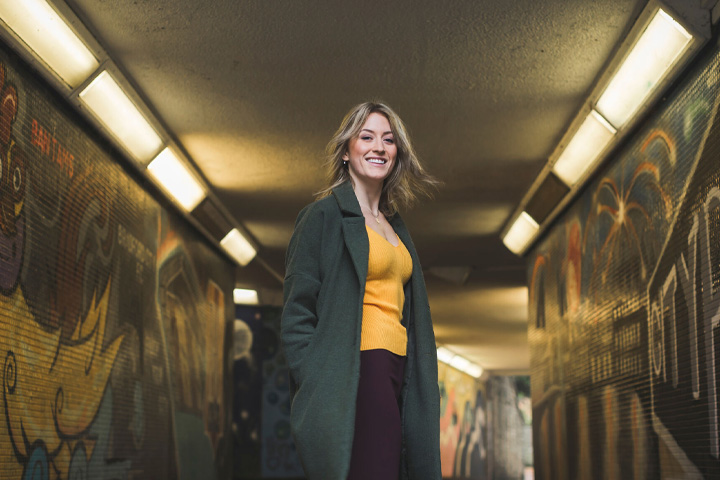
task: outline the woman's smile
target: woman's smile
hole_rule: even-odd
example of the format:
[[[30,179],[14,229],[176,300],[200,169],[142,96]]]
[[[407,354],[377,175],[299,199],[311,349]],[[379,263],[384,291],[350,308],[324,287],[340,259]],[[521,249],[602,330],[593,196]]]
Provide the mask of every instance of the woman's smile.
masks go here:
[[[396,159],[397,149],[389,121],[384,115],[377,113],[372,113],[367,118],[358,135],[349,142],[347,153],[343,156],[343,160],[347,161],[349,173],[355,182],[365,183],[375,185],[384,181],[391,173]]]

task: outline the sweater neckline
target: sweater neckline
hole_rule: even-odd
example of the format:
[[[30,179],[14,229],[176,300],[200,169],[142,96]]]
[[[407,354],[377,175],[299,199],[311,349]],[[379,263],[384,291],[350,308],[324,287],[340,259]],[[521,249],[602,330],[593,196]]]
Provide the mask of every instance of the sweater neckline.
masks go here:
[[[393,245],[389,240],[379,233],[366,224],[365,225],[366,229],[370,230],[387,243],[392,247],[395,248],[399,248],[401,243],[402,243],[397,233],[395,233],[395,237],[396,237],[398,241],[398,245]]]

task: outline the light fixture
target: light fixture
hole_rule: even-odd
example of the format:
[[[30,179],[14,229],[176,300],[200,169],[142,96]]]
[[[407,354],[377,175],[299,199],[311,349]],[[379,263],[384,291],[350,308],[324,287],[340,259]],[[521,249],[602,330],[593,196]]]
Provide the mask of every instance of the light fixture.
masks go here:
[[[470,361],[461,356],[457,355],[451,359],[449,365],[459,370],[464,372],[469,365],[470,365]]]
[[[258,294],[256,290],[238,288],[234,288],[233,293],[234,303],[244,305],[258,305],[259,303]]]
[[[206,207],[202,213],[221,220],[208,229],[208,223],[198,223],[194,210],[207,195],[212,195],[185,162],[169,149],[164,139],[168,136],[103,49],[95,40],[83,23],[62,0],[0,0],[0,37],[29,62],[38,66],[38,72],[62,95],[69,99],[77,111],[84,115],[123,148],[128,156],[134,158],[133,166],[142,168],[143,174],[154,178],[164,191],[185,209],[196,222],[195,226],[215,241],[235,222],[208,202],[203,203]],[[244,266],[256,256],[256,249],[237,229],[232,229],[221,242],[221,246],[235,261]],[[281,277],[266,266],[277,278]]]
[[[437,354],[438,360],[444,363],[449,364],[452,359],[455,355],[455,354],[446,348],[444,347],[438,347],[437,350]]]
[[[243,236],[237,228],[233,228],[221,241],[220,244],[225,251],[240,265],[243,266],[247,265],[255,256],[257,252],[247,239]]]
[[[99,62],[88,48],[63,19],[45,0],[5,0],[0,2],[0,18],[30,50],[70,87],[75,88],[88,78],[99,66]]]
[[[601,73],[582,107],[573,120],[544,167],[508,220],[501,234],[505,245],[516,254],[522,255],[545,228],[555,220],[583,186],[603,159],[631,132],[643,113],[652,105],[695,55],[712,37],[712,27],[718,11],[714,1],[689,2],[685,0],[649,0],[612,58],[608,59],[606,69]],[[563,193],[561,188],[556,188],[548,195],[543,187],[553,175],[569,188]],[[535,225],[524,220],[524,211],[542,224]],[[510,233],[524,233],[522,240]],[[537,200],[544,200],[537,206]]]
[[[624,126],[675,63],[690,46],[693,36],[667,13],[659,9],[626,57],[597,102],[596,108],[605,118],[617,128]]]
[[[484,371],[482,367],[472,362],[461,356],[454,353],[445,347],[441,346],[437,348],[437,355],[438,361],[442,362],[457,370],[467,374],[475,378],[480,378]]]
[[[79,94],[79,98],[97,118],[136,159],[144,164],[154,157],[162,147],[163,143],[160,137],[126,93],[107,71],[103,71]]]
[[[474,364],[469,364],[465,371],[465,373],[466,373],[476,378],[480,378],[484,372],[483,368],[478,365]]]
[[[538,224],[530,215],[523,211],[517,218],[504,237],[503,242],[507,248],[516,254],[521,254],[532,239],[533,239],[539,228]]]
[[[599,114],[594,110],[589,113],[555,163],[553,167],[554,173],[569,186],[574,185],[595,162],[601,155],[616,133],[616,129],[611,125]]]
[[[170,148],[166,148],[148,165],[147,170],[178,203],[187,211],[192,211],[205,196],[205,192],[202,186],[184,163],[180,161]]]

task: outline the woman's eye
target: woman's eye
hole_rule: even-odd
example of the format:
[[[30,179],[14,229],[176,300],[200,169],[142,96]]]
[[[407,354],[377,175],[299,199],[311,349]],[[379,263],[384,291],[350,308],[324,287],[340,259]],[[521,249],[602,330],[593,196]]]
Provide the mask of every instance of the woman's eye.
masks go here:
[[[366,135],[359,137],[363,140],[371,140],[372,138],[370,136]]]
[[[393,144],[395,143],[393,138],[385,138],[384,141],[389,144]]]

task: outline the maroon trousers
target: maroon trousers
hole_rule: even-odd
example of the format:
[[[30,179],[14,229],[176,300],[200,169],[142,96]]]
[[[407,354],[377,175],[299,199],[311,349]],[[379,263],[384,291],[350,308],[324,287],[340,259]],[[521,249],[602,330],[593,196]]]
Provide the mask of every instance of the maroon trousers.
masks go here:
[[[361,365],[357,399],[354,439],[348,480],[398,480],[400,468],[400,457],[402,438],[399,400],[404,374],[405,358],[383,349],[361,351]]]

